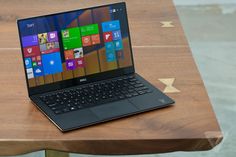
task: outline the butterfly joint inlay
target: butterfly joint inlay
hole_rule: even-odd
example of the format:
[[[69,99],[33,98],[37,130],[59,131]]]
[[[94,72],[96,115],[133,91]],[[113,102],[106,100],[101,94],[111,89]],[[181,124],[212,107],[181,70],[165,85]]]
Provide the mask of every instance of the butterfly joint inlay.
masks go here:
[[[161,21],[160,23],[162,24],[161,27],[166,28],[170,28],[175,27],[172,21]]]
[[[158,79],[159,81],[166,85],[166,86],[163,92],[166,93],[177,93],[181,91],[179,90],[173,86],[175,79],[176,78],[164,78],[166,79],[162,78],[164,79]]]

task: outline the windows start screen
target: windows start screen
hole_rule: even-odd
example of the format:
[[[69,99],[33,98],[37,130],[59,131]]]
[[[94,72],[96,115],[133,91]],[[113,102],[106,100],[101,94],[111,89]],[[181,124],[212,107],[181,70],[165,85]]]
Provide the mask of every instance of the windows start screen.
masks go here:
[[[124,59],[124,55],[122,37],[121,29],[119,20],[114,20],[101,23],[102,33],[99,32],[99,24],[91,24],[79,27],[68,28],[60,31],[62,32],[53,31],[49,32],[45,32],[38,34],[27,36],[22,37],[22,42],[24,58],[27,76],[29,80],[30,79],[42,76],[54,74],[58,73],[63,72],[63,64],[60,47],[64,46],[63,47],[64,58],[66,67],[66,70],[74,70],[78,68],[84,68],[86,63],[84,57],[84,48],[101,44],[101,35],[105,46],[105,54],[107,62],[113,62],[119,59]],[[59,33],[61,33],[61,37],[62,45],[60,45],[59,38]]]
[[[128,24],[125,6],[124,4],[115,4],[117,5],[97,7],[55,14],[18,20],[19,35],[20,35],[23,58],[25,66],[25,71],[29,88],[66,80],[88,76],[95,74],[131,67],[133,65],[132,58],[129,35]]]

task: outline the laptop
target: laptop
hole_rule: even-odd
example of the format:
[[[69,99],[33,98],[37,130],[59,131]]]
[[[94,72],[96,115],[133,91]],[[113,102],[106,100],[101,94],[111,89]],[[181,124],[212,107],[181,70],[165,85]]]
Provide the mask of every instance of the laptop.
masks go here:
[[[169,106],[175,102],[135,72],[130,35],[127,16],[126,4],[123,2],[113,4],[105,5],[65,12],[21,19],[17,21],[25,73],[29,97],[35,106],[63,132],[72,130],[140,113]]]

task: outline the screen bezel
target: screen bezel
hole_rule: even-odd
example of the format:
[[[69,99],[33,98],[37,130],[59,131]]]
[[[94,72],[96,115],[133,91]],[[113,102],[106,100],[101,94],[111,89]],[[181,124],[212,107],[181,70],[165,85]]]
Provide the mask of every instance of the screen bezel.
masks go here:
[[[37,94],[41,94],[47,92],[58,90],[84,84],[98,81],[115,77],[117,77],[130,74],[135,73],[134,62],[132,48],[130,32],[129,28],[127,11],[126,4],[125,2],[121,2],[117,3],[109,4],[104,5],[86,8],[69,11],[45,15],[21,19],[17,20],[18,31],[20,42],[22,54],[23,63],[25,74],[26,82],[28,91],[28,95],[31,96]],[[29,87],[28,79],[27,76],[26,67],[24,63],[24,59],[23,48],[20,32],[19,22],[22,21],[36,18],[52,16],[57,15],[74,12],[79,11],[87,10],[89,9],[93,9],[110,6],[114,6],[116,5],[124,5],[125,12],[125,16],[127,23],[127,30],[129,38],[129,42],[131,57],[132,65],[128,67],[120,68],[115,70],[97,73],[90,75],[74,78],[67,80],[63,80],[61,81],[48,84],[36,86],[37,87]]]

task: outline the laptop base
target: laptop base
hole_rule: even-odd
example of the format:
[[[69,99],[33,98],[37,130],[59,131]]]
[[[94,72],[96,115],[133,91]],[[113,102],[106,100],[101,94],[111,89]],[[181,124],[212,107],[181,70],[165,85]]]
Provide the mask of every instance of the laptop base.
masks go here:
[[[74,111],[58,114],[57,114],[40,99],[41,95],[36,95],[31,97],[31,99],[38,108],[57,126],[60,130],[64,132],[84,127],[99,123],[108,121],[120,118],[125,117],[144,112],[154,110],[160,108],[166,107],[174,103],[174,101],[160,91],[137,74],[133,74],[135,75],[124,76],[125,78],[129,77],[133,77],[142,83],[146,87],[152,92],[150,92],[131,97],[127,97],[121,100],[117,100],[115,101],[102,104],[98,104],[94,106],[80,109]],[[114,78],[110,80],[117,80],[123,77],[118,78]],[[71,87],[74,89],[79,87]],[[67,88],[63,90],[71,90]],[[51,94],[55,92],[50,92]],[[54,91],[57,92],[59,91]]]

